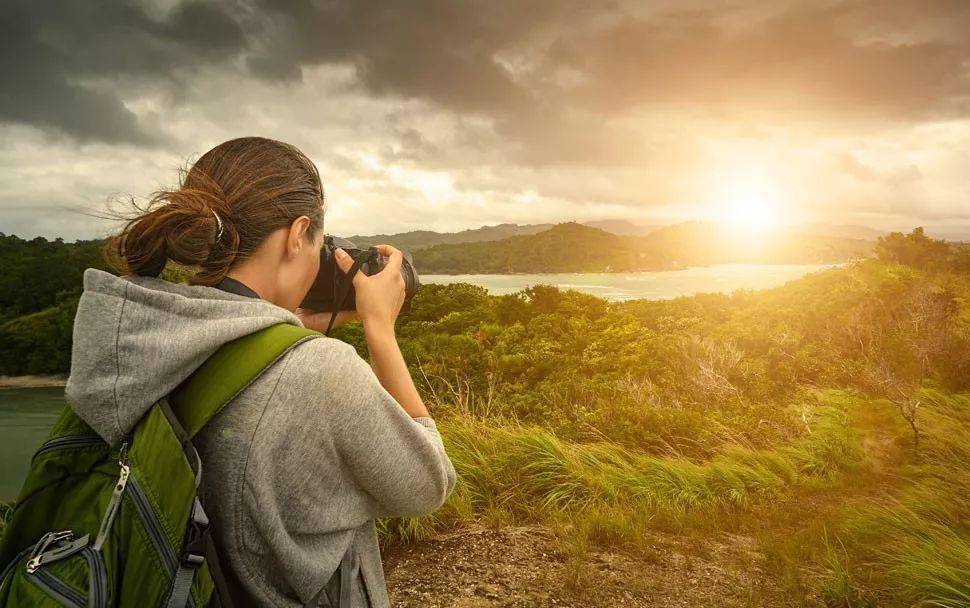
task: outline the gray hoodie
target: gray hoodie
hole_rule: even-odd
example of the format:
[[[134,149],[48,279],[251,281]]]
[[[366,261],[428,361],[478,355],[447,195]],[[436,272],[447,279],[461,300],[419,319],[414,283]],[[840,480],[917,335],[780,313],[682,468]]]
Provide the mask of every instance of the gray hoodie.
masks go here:
[[[323,336],[303,341],[278,360],[210,422],[195,440],[204,464],[205,501],[218,545],[233,574],[261,606],[301,606],[326,587],[320,604],[354,608],[389,606],[374,520],[378,517],[428,514],[441,506],[454,487],[455,473],[432,417],[411,418],[381,385],[366,362],[346,343]],[[301,324],[294,314],[268,302],[207,287],[176,284],[149,277],[121,277],[88,268],[75,322],[71,372],[66,389],[67,398],[80,416],[109,442],[115,443],[131,430],[153,403],[171,391],[223,344],[277,322]]]

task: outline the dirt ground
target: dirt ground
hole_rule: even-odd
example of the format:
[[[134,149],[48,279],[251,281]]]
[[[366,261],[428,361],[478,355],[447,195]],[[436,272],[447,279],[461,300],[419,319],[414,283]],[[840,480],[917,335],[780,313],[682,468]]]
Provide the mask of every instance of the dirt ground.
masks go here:
[[[764,572],[764,560],[752,538],[734,535],[706,541],[701,546],[687,538],[644,532],[655,537],[650,553],[639,555],[592,551],[579,563],[571,563],[557,548],[551,531],[541,526],[494,528],[471,527],[411,546],[390,548],[385,557],[385,569],[392,606],[403,608],[448,608],[603,607],[784,606],[803,603],[786,597]]]

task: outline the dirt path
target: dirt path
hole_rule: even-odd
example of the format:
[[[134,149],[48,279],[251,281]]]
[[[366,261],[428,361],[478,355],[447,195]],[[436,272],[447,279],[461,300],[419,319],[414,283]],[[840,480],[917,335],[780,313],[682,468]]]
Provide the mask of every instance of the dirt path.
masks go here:
[[[583,607],[726,606],[786,606],[783,594],[764,573],[764,559],[751,538],[727,535],[718,540],[708,540],[701,549],[689,539],[644,532],[655,537],[652,554],[636,556],[606,551],[590,551],[580,563],[572,562],[559,551],[551,530],[540,526],[496,528],[471,527],[433,540],[392,549],[385,555],[385,568],[392,605],[399,608]]]

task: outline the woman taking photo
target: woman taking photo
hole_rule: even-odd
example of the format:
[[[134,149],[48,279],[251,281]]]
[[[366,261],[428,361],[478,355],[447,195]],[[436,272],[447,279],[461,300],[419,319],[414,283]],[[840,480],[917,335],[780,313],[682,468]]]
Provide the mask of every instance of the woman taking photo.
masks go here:
[[[395,338],[394,325],[404,298],[400,251],[382,245],[389,264],[379,274],[354,276],[357,310],[336,319],[337,324],[355,315],[362,321],[370,358],[370,367],[349,344],[326,337],[305,340],[288,351],[229,403],[194,439],[204,465],[204,502],[234,605],[376,607],[389,606],[374,518],[426,514],[441,506],[455,485],[455,473],[435,426],[410,377]],[[106,245],[124,277],[88,268],[76,318],[71,373],[65,393],[76,412],[111,445],[121,440],[157,400],[171,392],[223,344],[280,322],[324,330],[331,315],[298,309],[319,270],[325,208],[321,180],[313,163],[293,146],[268,139],[249,137],[225,142],[203,155],[183,176],[179,189],[159,192]],[[169,260],[197,269],[186,285],[157,278]],[[348,272],[353,260],[337,250],[337,265]]]

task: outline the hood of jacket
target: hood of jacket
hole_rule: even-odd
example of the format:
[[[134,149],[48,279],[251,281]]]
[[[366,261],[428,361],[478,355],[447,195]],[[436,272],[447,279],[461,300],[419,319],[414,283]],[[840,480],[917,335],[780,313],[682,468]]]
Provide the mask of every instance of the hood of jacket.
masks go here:
[[[65,390],[67,399],[79,416],[112,445],[125,437],[157,400],[171,392],[223,344],[282,321],[301,326],[299,318],[291,312],[266,301],[230,293],[211,287],[172,283],[159,278],[131,276],[121,277],[90,267],[84,274],[84,287],[74,324],[70,375]]]

